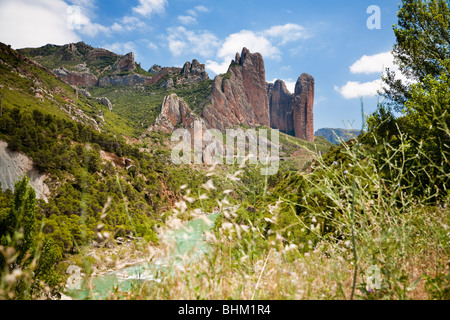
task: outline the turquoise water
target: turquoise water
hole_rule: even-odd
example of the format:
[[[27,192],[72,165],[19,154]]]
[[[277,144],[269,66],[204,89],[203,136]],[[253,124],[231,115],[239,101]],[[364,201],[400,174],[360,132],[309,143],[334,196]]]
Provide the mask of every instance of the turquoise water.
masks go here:
[[[73,299],[78,300],[93,299],[97,300],[106,299],[112,291],[120,289],[121,292],[131,291],[134,288],[140,288],[144,281],[153,282],[151,281],[160,282],[159,273],[169,274],[173,272],[173,268],[179,267],[181,263],[185,264],[204,255],[208,251],[208,246],[204,238],[205,231],[212,229],[219,214],[213,214],[204,219],[199,219],[188,222],[183,228],[170,232],[165,235],[166,239],[173,244],[173,250],[167,258],[154,260],[149,263],[134,266],[105,275],[99,276],[95,276],[83,281],[80,285],[80,289],[73,288],[68,290],[65,294]],[[184,257],[189,257],[188,262]],[[184,260],[180,259],[183,255]]]

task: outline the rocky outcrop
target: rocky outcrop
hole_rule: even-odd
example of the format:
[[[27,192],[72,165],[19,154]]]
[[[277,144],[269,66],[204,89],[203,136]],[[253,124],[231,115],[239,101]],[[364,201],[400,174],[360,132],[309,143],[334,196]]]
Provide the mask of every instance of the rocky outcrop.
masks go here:
[[[182,68],[166,67],[160,69],[157,73],[152,76],[145,76],[137,74],[120,75],[116,75],[101,77],[98,82],[98,86],[102,87],[110,85],[115,86],[122,86],[145,85],[153,85],[164,79],[166,77],[181,74]]]
[[[102,77],[98,80],[98,86],[102,87],[111,85],[114,86],[122,86],[145,85],[151,85],[152,83],[152,77],[148,77],[136,74],[130,74],[121,76],[118,75]]]
[[[314,141],[313,113],[314,95],[314,88],[315,82],[313,77],[305,73],[298,78],[295,88],[294,97],[292,103],[293,116],[295,136],[303,140]]]
[[[188,62],[185,63],[181,71],[182,78],[181,76],[178,80],[177,78],[177,84],[191,84],[201,82],[207,80],[209,80],[209,76],[205,70],[205,64],[200,64],[197,60],[193,59],[192,63]]]
[[[36,199],[42,199],[47,202],[50,195],[50,190],[44,181],[48,176],[43,175],[33,168],[33,161],[23,153],[19,152],[14,152],[8,149],[5,141],[0,140],[0,183],[2,191],[9,189],[14,192],[14,184],[26,174],[30,180],[31,185],[36,192]]]
[[[176,127],[191,128],[195,121],[202,121],[198,116],[193,113],[185,101],[181,98],[179,98],[176,94],[172,94],[165,97],[162,105],[161,112],[157,119],[156,118],[155,125],[150,129],[152,130],[165,132],[170,133],[174,131]]]
[[[155,64],[147,71],[153,74],[157,73],[158,72],[162,69],[161,66]]]
[[[265,71],[263,57],[258,53],[251,54],[245,47],[240,55],[237,53],[226,74],[215,77],[210,103],[205,106],[202,115],[209,127],[223,131],[231,127],[242,124],[253,127],[260,125],[267,126],[309,141],[314,141],[313,115],[314,93],[314,78],[307,74],[303,74],[299,77],[293,95],[288,91],[284,82],[278,79],[274,84],[266,84],[265,79]]]
[[[85,50],[87,49],[88,51],[87,55],[86,56],[87,61],[93,62],[98,61],[105,61],[103,60],[110,58],[108,59],[115,60],[121,57],[117,54],[105,49],[99,48],[84,48]]]
[[[304,140],[314,141],[313,111],[314,97],[314,77],[304,73],[299,77],[293,95],[288,91],[283,81],[278,80],[273,84],[268,84],[267,88],[267,92],[269,99],[271,122],[271,127]]]
[[[215,77],[213,85],[213,89],[210,103],[206,105],[203,111],[203,115],[209,127],[216,128],[222,131],[236,125],[242,124],[254,127],[260,125],[270,126],[270,121],[269,102],[266,89],[264,61],[260,53],[256,53],[252,54],[247,48],[244,48],[241,55],[237,54],[235,59],[231,64],[228,70],[227,74]]]
[[[128,72],[132,72],[136,69],[136,65],[133,52],[131,52],[120,58],[120,60],[114,64],[113,69],[114,73]]]
[[[273,84],[268,84],[268,88],[267,92],[269,99],[270,113],[271,125],[270,123],[271,128],[277,129],[283,132],[288,134],[295,135],[295,131],[294,126],[292,104],[293,96],[288,90],[285,84],[282,80],[278,80]]]
[[[98,97],[100,98],[96,98],[96,100],[105,106],[108,107],[108,108],[111,112],[113,108],[113,106],[109,99],[105,97]]]
[[[59,68],[54,70],[53,69],[53,73],[59,77],[61,79],[67,83],[73,85],[80,87],[83,86],[93,86],[97,85],[98,81],[97,77],[92,74],[88,72],[84,72],[68,71],[67,69],[63,68]]]

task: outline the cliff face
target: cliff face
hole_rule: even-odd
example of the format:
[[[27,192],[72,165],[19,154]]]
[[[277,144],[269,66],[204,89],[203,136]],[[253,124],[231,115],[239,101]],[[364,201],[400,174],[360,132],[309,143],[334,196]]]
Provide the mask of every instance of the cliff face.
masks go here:
[[[0,184],[3,191],[7,189],[14,191],[15,182],[21,179],[26,174],[30,179],[30,183],[36,192],[36,199],[42,199],[47,202],[50,195],[50,191],[46,183],[44,182],[48,175],[43,175],[33,168],[33,160],[21,152],[13,152],[7,148],[8,144],[4,141],[0,139]]]
[[[218,129],[222,131],[237,125],[246,125],[252,127],[262,125],[273,128],[302,139],[310,141],[314,141],[313,115],[314,93],[314,78],[307,74],[303,74],[298,78],[294,94],[290,93],[283,81],[277,80],[274,84],[266,83],[264,62],[262,56],[258,53],[251,54],[248,49],[244,48],[241,54],[237,53],[226,74],[215,77],[210,98],[201,115],[207,127]],[[181,71],[182,77],[178,82],[201,81],[205,78],[204,66],[194,60],[192,64],[186,63]],[[167,96],[163,104],[161,116],[165,113],[164,119],[170,118],[165,107]],[[176,111],[172,118],[184,126],[188,125],[182,118],[180,123]],[[155,77],[159,75],[165,68],[156,72]],[[164,131],[171,126],[162,125]]]
[[[314,137],[313,109],[314,99],[314,77],[304,73],[298,79],[296,84],[294,93],[290,94],[283,81],[278,80],[273,84],[268,84],[267,92],[270,102],[271,127],[295,136],[304,140],[313,141]]]
[[[209,76],[205,70],[205,64],[201,64],[195,59],[191,62],[193,63],[187,62],[185,63],[181,71],[181,73],[182,77],[178,78],[177,81],[178,84],[191,84],[203,81],[209,80]]]
[[[114,64],[113,69],[115,73],[126,72],[130,72],[135,70],[136,69],[136,65],[134,57],[134,54],[131,52],[124,56],[118,61]]]
[[[265,67],[263,57],[258,53],[251,53],[247,48],[243,48],[242,52],[236,54],[235,58],[231,63],[226,74],[216,76],[213,82],[210,96],[205,100],[198,102],[204,107],[200,115],[208,128],[216,128],[222,131],[237,125],[243,125],[254,127],[261,125],[274,128],[302,139],[312,141],[314,137],[313,118],[314,88],[314,78],[307,74],[302,74],[298,79],[294,93],[290,94],[282,80],[277,80],[273,85],[265,82]],[[209,77],[205,70],[205,65],[200,63],[195,59],[190,62],[186,62],[182,68],[153,66],[148,72],[142,70],[135,60],[133,52],[122,56],[103,49],[93,48],[83,43],[65,45],[61,47],[49,45],[45,47],[33,49],[23,49],[24,53],[46,63],[51,63],[51,67],[59,78],[70,84],[78,87],[105,86],[129,86],[140,85],[149,86],[157,84],[164,89],[209,81]]]
[[[93,86],[97,85],[98,81],[98,78],[92,74],[88,72],[84,72],[70,71],[62,67],[54,70],[53,71],[60,79],[69,84],[77,86]]]
[[[190,109],[186,102],[175,94],[170,95],[165,97],[162,106],[161,112],[157,119],[156,118],[155,124],[152,129],[155,130],[164,132],[169,133],[173,132],[179,124],[185,128],[192,128],[194,121],[201,121],[199,117],[194,114]]]
[[[304,73],[299,77],[295,87],[295,91],[292,105],[295,136],[302,139],[310,141],[314,141],[313,113],[314,95],[314,77]]]
[[[270,111],[271,127],[279,130],[285,133],[294,135],[295,134],[292,105],[293,96],[288,90],[284,82],[280,80],[276,80],[274,84],[268,84],[268,92]]]
[[[215,128],[222,130],[240,124],[251,126],[261,125],[270,126],[269,100],[267,94],[266,87],[264,62],[262,56],[258,53],[251,54],[248,49],[244,48],[241,55],[236,54],[236,58],[231,64],[228,70],[227,74],[215,77],[213,85],[213,89],[210,103],[203,109],[203,115],[209,127]]]

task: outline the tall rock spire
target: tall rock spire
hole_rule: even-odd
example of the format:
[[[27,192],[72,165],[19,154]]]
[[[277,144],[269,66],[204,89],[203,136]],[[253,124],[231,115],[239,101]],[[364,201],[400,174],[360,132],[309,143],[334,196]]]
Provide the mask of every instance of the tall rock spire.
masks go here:
[[[236,58],[231,64],[226,74],[214,77],[213,90],[210,103],[204,108],[202,116],[204,117],[209,127],[223,130],[241,124],[252,126],[263,125],[270,126],[270,120],[269,101],[266,88],[264,61],[261,54],[257,53],[251,53],[247,48],[243,48],[241,55],[236,54]]]
[[[309,74],[303,73],[298,79],[295,88],[294,98],[292,103],[294,127],[295,131],[295,136],[301,139],[312,141],[314,140],[313,112],[314,98],[314,88],[315,82],[313,77]]]

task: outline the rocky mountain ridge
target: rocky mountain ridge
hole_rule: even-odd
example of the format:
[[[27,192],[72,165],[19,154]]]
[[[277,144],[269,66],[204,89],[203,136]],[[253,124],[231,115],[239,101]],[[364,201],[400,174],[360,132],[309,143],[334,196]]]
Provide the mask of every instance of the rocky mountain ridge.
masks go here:
[[[266,82],[264,61],[261,53],[252,53],[244,47],[241,53],[237,53],[225,74],[218,75],[214,78],[210,95],[203,101],[195,101],[200,107],[191,105],[189,110],[197,110],[196,117],[203,119],[206,126],[223,131],[234,126],[243,125],[252,127],[263,126],[270,127],[308,141],[314,141],[313,115],[314,93],[314,77],[303,73],[298,79],[294,93],[290,93],[280,79],[273,84]],[[183,67],[162,67],[155,65],[145,72],[135,61],[133,52],[122,56],[103,49],[93,48],[83,43],[77,43],[63,46],[49,46],[33,49],[22,49],[23,53],[52,69],[59,78],[72,86],[85,88],[115,86],[158,86],[163,90],[192,85],[210,80],[204,65],[195,60],[185,63]],[[175,119],[178,115],[163,115],[167,96],[161,104],[161,120],[165,117]],[[177,126],[189,126],[184,117]],[[161,131],[167,131],[167,123],[161,126]],[[158,123],[150,127],[154,130],[158,130]]]
[[[231,63],[226,74],[216,76],[213,81],[212,92],[200,116],[203,118],[207,127],[218,129],[222,131],[238,125],[243,125],[254,127],[261,125],[273,128],[302,139],[310,141],[314,141],[313,115],[314,93],[314,77],[304,73],[298,79],[295,92],[291,94],[282,80],[277,80],[274,85],[265,81],[265,70],[263,56],[259,53],[251,53],[247,48],[243,48],[242,53],[237,53],[235,58]],[[182,127],[190,124],[181,122]]]
[[[332,143],[337,144],[341,143],[343,141],[347,141],[353,139],[357,137],[361,134],[361,130],[355,129],[330,128],[324,128],[320,129],[315,132],[315,136],[322,136]]]

